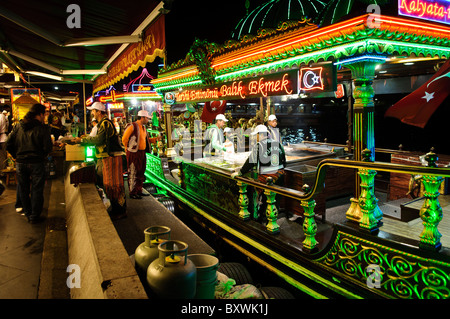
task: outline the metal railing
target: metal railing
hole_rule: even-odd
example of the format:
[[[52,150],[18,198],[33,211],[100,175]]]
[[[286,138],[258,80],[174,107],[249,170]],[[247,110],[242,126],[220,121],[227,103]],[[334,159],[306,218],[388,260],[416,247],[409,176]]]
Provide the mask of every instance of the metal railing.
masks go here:
[[[438,168],[435,163],[437,159],[434,153],[429,152],[426,157],[429,167],[415,166],[391,163],[346,160],[338,159],[324,159],[317,166],[316,176],[314,185],[304,185],[301,192],[285,187],[272,185],[269,178],[267,185],[245,177],[239,176],[235,177],[240,192],[239,199],[240,210],[239,217],[244,220],[249,219],[247,185],[263,189],[267,199],[267,208],[266,213],[267,221],[266,230],[271,233],[278,233],[280,229],[277,223],[277,214],[275,202],[276,193],[300,201],[304,211],[303,229],[305,233],[305,239],[303,243],[303,251],[315,251],[317,244],[316,236],[317,230],[314,209],[316,204],[313,198],[323,190],[327,169],[331,167],[343,167],[357,170],[361,180],[361,192],[357,201],[361,211],[362,215],[359,219],[359,225],[361,230],[373,233],[377,233],[382,224],[383,215],[377,204],[378,200],[375,196],[374,187],[374,178],[378,171],[416,175],[422,175],[425,201],[420,211],[420,217],[423,222],[424,228],[421,234],[419,248],[438,251],[441,247],[440,239],[441,235],[438,230],[439,223],[442,219],[442,209],[438,201],[439,187],[444,177],[450,177],[450,168]],[[222,172],[202,166],[207,171],[227,177],[231,177],[229,173]]]

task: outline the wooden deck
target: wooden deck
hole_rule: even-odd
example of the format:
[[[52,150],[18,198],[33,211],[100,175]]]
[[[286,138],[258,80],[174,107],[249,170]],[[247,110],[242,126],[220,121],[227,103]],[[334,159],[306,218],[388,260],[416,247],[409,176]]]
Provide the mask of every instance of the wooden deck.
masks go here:
[[[384,231],[388,233],[399,235],[413,239],[420,240],[420,235],[423,229],[422,219],[419,217],[408,222],[403,222],[392,218],[384,217],[383,220],[383,226],[380,228]],[[441,221],[438,226],[438,230],[442,235],[441,240],[442,246],[446,247],[450,247],[450,198],[447,194],[447,196],[439,196],[439,201],[441,205],[443,212],[443,217]],[[424,202],[424,199],[415,201],[415,202],[409,206],[420,210]]]
[[[398,219],[390,217],[387,215],[395,216],[400,210],[400,203],[404,203],[412,200],[403,200],[387,201],[385,194],[376,191],[376,196],[379,200],[379,206],[384,215],[383,218],[383,224],[380,230],[391,234],[398,235],[419,241],[423,226],[422,221],[418,213],[424,202],[424,199],[417,200],[407,206],[410,208],[417,209],[417,217],[408,222],[404,222]],[[438,230],[442,234],[441,241],[443,247],[450,248],[450,195],[440,195],[438,199],[443,210],[443,217],[438,226]],[[327,207],[327,221],[331,223],[341,223],[346,221],[345,213],[350,205],[348,200],[344,199],[340,199],[336,204],[331,203],[331,207]],[[390,210],[389,212],[385,210]]]

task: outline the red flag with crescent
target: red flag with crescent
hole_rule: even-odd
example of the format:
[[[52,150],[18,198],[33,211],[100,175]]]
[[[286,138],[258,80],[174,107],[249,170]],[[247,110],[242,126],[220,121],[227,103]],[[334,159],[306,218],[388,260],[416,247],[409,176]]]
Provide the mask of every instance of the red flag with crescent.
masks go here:
[[[215,117],[219,114],[224,114],[224,113],[226,109],[226,101],[222,100],[218,101],[205,102],[202,113],[201,118],[202,121],[208,123],[213,123],[215,119]]]
[[[424,128],[430,118],[436,110],[448,96],[450,91],[450,60],[447,60],[435,74],[425,83],[417,89],[396,103],[387,110],[384,117],[393,117],[398,119],[402,122],[406,124]]]

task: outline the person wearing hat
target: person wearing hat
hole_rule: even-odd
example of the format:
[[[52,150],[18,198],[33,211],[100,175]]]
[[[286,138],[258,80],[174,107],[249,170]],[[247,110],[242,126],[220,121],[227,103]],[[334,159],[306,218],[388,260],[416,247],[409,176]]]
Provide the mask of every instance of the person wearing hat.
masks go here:
[[[102,186],[107,197],[111,203],[110,217],[114,220],[126,217],[126,204],[125,189],[123,179],[122,155],[125,155],[120,139],[112,122],[107,116],[105,105],[99,101],[86,108],[91,111],[92,116],[98,121],[98,128],[96,136],[86,136],[73,139],[71,143],[79,143],[83,145],[94,145],[96,150],[97,166],[97,174],[101,176]]]
[[[211,125],[208,129],[205,135],[205,140],[210,141],[211,142],[206,145],[203,153],[204,157],[208,157],[221,154],[226,151],[226,147],[224,145],[224,138],[222,129],[228,121],[223,114],[218,114],[215,119],[215,124]]]
[[[270,114],[272,115],[269,115],[267,123],[268,135],[269,138],[275,141],[278,141],[281,145],[282,143],[282,141],[279,130],[276,126],[277,126],[277,118],[274,114]]]
[[[134,122],[128,125],[124,132],[122,139],[122,142],[126,150],[128,173],[129,197],[135,199],[140,199],[144,196],[150,195],[142,192],[146,165],[146,152],[148,141],[148,137],[146,127],[146,125],[151,117],[146,110],[140,110],[138,113],[138,119]]]
[[[284,150],[281,146],[281,144],[268,137],[268,128],[264,125],[258,125],[250,135],[256,135],[256,143],[252,149],[248,158],[239,171],[232,174],[231,177],[241,176],[249,172],[255,167],[258,174],[258,181],[265,184],[267,183],[267,179],[270,177],[275,185],[280,185],[282,181],[281,177],[285,174],[284,170],[286,163],[286,159]],[[265,203],[262,201],[263,189],[257,189],[259,195],[260,209],[264,211]]]

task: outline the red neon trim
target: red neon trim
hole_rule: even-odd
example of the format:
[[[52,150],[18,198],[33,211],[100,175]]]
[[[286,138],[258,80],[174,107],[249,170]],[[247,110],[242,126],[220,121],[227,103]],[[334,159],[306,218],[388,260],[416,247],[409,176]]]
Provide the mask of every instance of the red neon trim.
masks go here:
[[[263,54],[275,50],[304,41],[334,32],[362,23],[366,21],[365,17],[359,17],[350,20],[346,22],[339,23],[333,26],[328,26],[323,28],[321,32],[312,34],[308,36],[302,37],[294,40],[282,42],[272,47],[256,52],[250,53],[246,55],[237,57],[233,59],[227,61],[216,63],[211,67],[215,68],[221,65],[230,63],[234,62],[238,60],[245,59],[249,58],[258,54]]]

